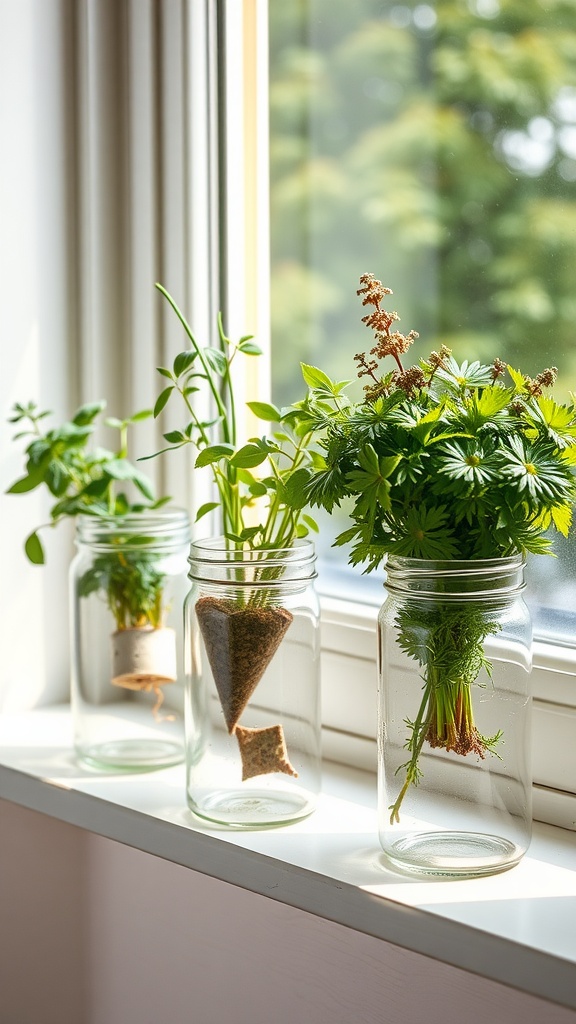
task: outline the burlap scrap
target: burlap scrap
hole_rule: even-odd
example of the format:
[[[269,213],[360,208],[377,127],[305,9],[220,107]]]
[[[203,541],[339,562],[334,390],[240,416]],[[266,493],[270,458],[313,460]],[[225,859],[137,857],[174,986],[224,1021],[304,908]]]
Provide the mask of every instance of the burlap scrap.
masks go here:
[[[281,772],[298,778],[298,774],[289,761],[283,729],[281,724],[262,728],[250,728],[237,726],[235,730],[242,760],[242,781],[259,775],[277,772]]]

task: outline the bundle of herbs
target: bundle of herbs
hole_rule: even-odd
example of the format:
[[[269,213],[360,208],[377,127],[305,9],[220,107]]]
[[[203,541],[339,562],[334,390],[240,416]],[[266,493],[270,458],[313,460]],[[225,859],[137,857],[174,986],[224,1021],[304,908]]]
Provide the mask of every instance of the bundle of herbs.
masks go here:
[[[419,334],[397,330],[398,314],[383,307],[391,291],[371,274],[362,275],[358,295],[370,310],[362,319],[375,338],[371,350],[355,354],[358,377],[366,379],[363,399],[353,403],[344,394],[346,382],[333,382],[323,371],[304,369],[305,380],[312,385],[301,409],[309,414],[309,429],[321,436],[325,462],[307,487],[311,503],[331,511],[347,499],[352,525],[337,537],[336,545],[351,545],[350,563],[365,565],[368,573],[394,557],[444,562],[492,559],[530,552],[540,554],[551,552],[550,528],[568,536],[576,490],[576,404],[559,404],[546,392],[555,382],[557,370],[550,367],[532,378],[497,359],[489,366],[475,360],[459,365],[445,346],[407,368],[402,360]],[[399,647],[422,668],[423,690],[420,706],[407,725],[406,760],[397,798],[390,808],[392,823],[399,820],[400,807],[409,786],[418,784],[421,774],[419,759],[425,744],[464,756],[497,754],[502,733],[483,737],[475,726],[471,690],[483,670],[490,676],[490,662],[484,651],[484,641],[498,629],[488,614],[465,603],[439,604],[408,601],[396,621]],[[386,358],[392,368],[380,368]]]
[[[181,449],[193,449],[195,469],[210,473],[215,498],[199,507],[196,522],[211,514],[218,515],[225,548],[238,553],[238,579],[242,578],[241,553],[256,554],[250,561],[252,585],[233,587],[233,570],[230,582],[234,597],[203,596],[197,600],[195,610],[228,732],[238,737],[245,776],[287,770],[276,754],[268,756],[267,751],[283,744],[283,736],[266,730],[242,744],[239,720],[294,619],[290,611],[278,605],[277,588],[284,571],[281,559],[266,558],[266,553],[287,550],[318,527],[307,511],[307,485],[323,460],[310,446],[312,438],[308,412],[296,406],[281,410],[271,403],[256,401],[247,403],[253,417],[273,426],[273,430],[240,443],[240,423],[233,386],[233,365],[237,359],[258,357],[262,352],[248,334],[235,343],[226,335],[220,316],[216,346],[200,344],[175,300],[161,284],[156,286],[179,320],[189,346],[175,356],[172,367],[158,367],[165,384],[157,399],[153,415],[159,416],[169,403],[179,402],[187,421],[181,428],[163,434],[168,445],[155,455]],[[205,419],[198,410],[208,408],[211,412]]]

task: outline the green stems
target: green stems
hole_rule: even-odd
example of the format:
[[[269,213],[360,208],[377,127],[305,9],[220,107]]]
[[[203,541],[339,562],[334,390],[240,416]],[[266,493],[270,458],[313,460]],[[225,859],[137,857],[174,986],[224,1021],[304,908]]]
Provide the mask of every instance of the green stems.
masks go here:
[[[210,391],[215,402],[218,413],[222,420],[224,439],[227,443],[235,444],[235,439],[229,436],[230,430],[226,406],[218,389],[215,385],[210,369],[205,357],[203,349],[199,346],[187,321],[172,297],[162,285],[158,284],[156,286],[166,299],[176,314],[203,368]],[[235,429],[232,427],[232,435]]]
[[[488,635],[497,632],[498,627],[484,610],[463,604],[445,605],[440,602],[430,608],[415,601],[406,604],[397,614],[398,643],[402,650],[423,668],[423,695],[415,721],[405,719],[409,731],[405,746],[411,757],[397,769],[396,774],[405,773],[404,781],[397,799],[389,806],[391,824],[400,822],[400,808],[410,785],[417,786],[422,776],[420,758],[426,743],[432,749],[439,748],[463,756],[476,755],[483,759],[487,753],[497,754],[495,748],[502,736],[501,730],[491,737],[481,735],[475,724],[471,689],[483,670],[490,678],[491,664],[484,652],[483,644]]]

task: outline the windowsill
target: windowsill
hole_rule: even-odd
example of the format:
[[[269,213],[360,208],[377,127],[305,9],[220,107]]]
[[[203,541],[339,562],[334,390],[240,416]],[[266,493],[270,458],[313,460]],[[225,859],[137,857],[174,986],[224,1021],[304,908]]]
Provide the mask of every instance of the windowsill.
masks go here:
[[[576,1010],[576,846],[573,833],[537,823],[530,853],[513,870],[484,879],[456,881],[421,881],[390,872],[384,865],[377,837],[374,777],[368,773],[331,764],[325,765],[323,794],[317,812],[299,824],[272,830],[237,832],[204,828],[185,807],[184,766],[148,774],[118,775],[91,772],[77,765],[70,747],[71,725],[68,709],[52,708],[21,715],[3,716],[0,722],[0,797],[119,842],[452,965]]]

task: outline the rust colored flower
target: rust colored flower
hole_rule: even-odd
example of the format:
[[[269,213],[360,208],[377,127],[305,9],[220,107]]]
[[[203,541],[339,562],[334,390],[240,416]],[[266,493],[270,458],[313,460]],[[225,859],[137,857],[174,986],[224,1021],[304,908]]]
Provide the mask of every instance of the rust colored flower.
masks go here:
[[[557,377],[558,371],[556,367],[551,367],[542,371],[533,379],[526,375],[524,380],[528,393],[533,397],[541,396],[544,388],[552,386],[555,382]]]
[[[354,356],[354,360],[358,363],[358,371],[357,375],[359,378],[363,376],[372,376],[376,380],[374,375],[376,370],[378,369],[378,363],[374,360],[367,361],[365,353],[358,353]]]
[[[492,365],[492,374],[493,380],[497,380],[500,376],[504,374],[506,370],[506,365],[500,358],[495,358]]]
[[[392,294],[392,290],[387,288],[370,273],[361,275],[360,286],[356,293],[363,296],[362,305],[374,305],[374,310],[362,318],[362,322],[375,332],[376,343],[370,354],[381,360],[389,355],[393,357],[400,373],[404,372],[400,357],[404,354],[418,335],[417,331],[410,331],[406,336],[400,332],[391,332],[392,325],[401,318],[396,311],[388,311],[380,307],[386,295]],[[373,363],[360,363],[359,377],[367,373],[375,379]]]
[[[360,284],[364,286],[357,290],[357,295],[364,295],[362,302],[363,305],[373,305],[378,307],[386,295],[392,294],[391,290],[383,286],[381,282],[371,273],[365,273],[360,278]]]
[[[366,402],[373,403],[380,397],[386,397],[396,385],[397,381],[397,374],[393,374],[388,380],[384,379],[378,380],[375,384],[365,385],[364,389]]]
[[[427,383],[425,375],[420,367],[414,366],[409,368],[402,373],[397,375],[396,381],[396,385],[406,392],[407,396],[411,397],[415,392],[425,387]]]
[[[362,317],[362,322],[375,331],[375,332],[382,333],[388,332],[393,322],[401,319],[396,311],[390,312],[385,311],[378,308],[372,313]]]
[[[446,369],[446,362],[451,355],[451,351],[446,345],[442,345],[439,352],[434,350],[430,354],[429,359],[422,364],[427,375],[427,384],[430,385],[438,369],[442,368]]]
[[[556,381],[558,373],[558,370],[555,366],[550,368],[547,368],[537,375],[536,380],[541,387],[552,387]]]
[[[371,351],[371,353],[381,360],[386,356],[391,355],[398,360],[400,356],[408,350],[413,341],[418,335],[416,331],[412,331],[406,336],[399,332],[395,332],[391,334],[384,334],[380,333],[376,334],[377,344]]]

